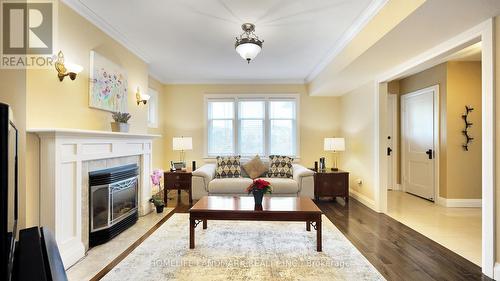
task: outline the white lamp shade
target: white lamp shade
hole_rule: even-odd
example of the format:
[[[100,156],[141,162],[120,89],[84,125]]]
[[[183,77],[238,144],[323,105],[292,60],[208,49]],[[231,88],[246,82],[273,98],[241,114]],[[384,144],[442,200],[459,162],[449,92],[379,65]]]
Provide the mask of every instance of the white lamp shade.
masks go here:
[[[192,138],[190,137],[173,137],[173,143],[172,147],[174,151],[181,151],[192,150]]]
[[[252,60],[260,53],[261,49],[259,45],[251,43],[243,43],[245,44],[241,44],[236,47],[236,51],[243,59],[248,60],[248,59]]]
[[[327,151],[345,151],[345,139],[343,138],[324,138],[324,150]]]

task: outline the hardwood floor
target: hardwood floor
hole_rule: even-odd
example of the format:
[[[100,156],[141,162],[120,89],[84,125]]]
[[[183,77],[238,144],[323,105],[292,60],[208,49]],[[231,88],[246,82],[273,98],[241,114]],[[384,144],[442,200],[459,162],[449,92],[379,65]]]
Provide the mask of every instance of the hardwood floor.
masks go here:
[[[347,206],[335,202],[327,201],[316,202],[319,208],[351,242],[377,269],[388,280],[493,280],[481,274],[481,268],[469,261],[386,215],[377,213],[355,200],[350,200]],[[91,280],[99,280],[117,264],[121,261],[171,216],[169,215],[155,226]],[[188,213],[189,207],[187,194],[183,193],[180,198],[172,191],[169,195],[174,197],[174,201],[169,199],[168,206],[176,206],[172,213]]]
[[[350,200],[348,207],[338,203],[328,202],[318,202],[317,204],[323,212],[350,241],[383,275],[387,280],[493,280],[481,274],[481,268],[437,243],[386,215],[377,213],[355,200]]]

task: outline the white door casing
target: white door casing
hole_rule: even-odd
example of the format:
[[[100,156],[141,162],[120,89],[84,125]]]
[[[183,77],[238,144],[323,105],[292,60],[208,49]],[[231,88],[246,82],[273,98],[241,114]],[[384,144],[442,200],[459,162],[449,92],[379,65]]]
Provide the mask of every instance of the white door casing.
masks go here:
[[[438,142],[436,140],[438,121],[437,106],[435,102],[438,92],[438,86],[434,86],[401,96],[402,142],[402,180],[405,191],[429,200],[434,201],[436,197],[436,172],[435,153]]]
[[[389,94],[387,101],[387,153],[387,169],[388,173],[387,184],[387,190],[398,190],[397,179],[397,120],[397,100],[398,96],[393,94]]]

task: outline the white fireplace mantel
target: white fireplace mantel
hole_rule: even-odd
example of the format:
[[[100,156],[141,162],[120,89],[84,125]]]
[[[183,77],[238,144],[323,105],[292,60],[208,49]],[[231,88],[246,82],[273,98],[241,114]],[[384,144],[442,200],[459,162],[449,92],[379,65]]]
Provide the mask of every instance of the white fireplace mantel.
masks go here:
[[[140,156],[139,203],[139,215],[150,213],[151,207],[148,201],[151,196],[151,189],[149,177],[152,167],[152,140],[162,136],[158,135],[120,133],[101,131],[70,129],[44,128],[37,129],[28,129],[27,132],[38,135],[40,139],[40,225],[49,228],[55,236],[66,269],[75,263],[85,255],[84,241],[82,241],[82,163],[88,161],[133,156]]]

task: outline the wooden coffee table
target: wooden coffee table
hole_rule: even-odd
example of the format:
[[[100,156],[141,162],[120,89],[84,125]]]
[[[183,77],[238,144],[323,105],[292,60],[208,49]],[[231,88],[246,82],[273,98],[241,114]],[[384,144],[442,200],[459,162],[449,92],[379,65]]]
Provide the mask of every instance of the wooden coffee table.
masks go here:
[[[209,196],[205,196],[198,201],[189,211],[190,215],[190,247],[192,250],[195,246],[195,229],[199,223],[203,223],[203,229],[207,229],[207,220],[231,220],[254,221],[302,221],[306,223],[306,230],[310,231],[312,226],[316,230],[317,236],[317,251],[322,251],[322,224],[321,220],[322,212],[309,197],[264,197],[261,209],[254,205],[254,197]]]

